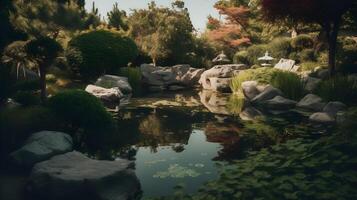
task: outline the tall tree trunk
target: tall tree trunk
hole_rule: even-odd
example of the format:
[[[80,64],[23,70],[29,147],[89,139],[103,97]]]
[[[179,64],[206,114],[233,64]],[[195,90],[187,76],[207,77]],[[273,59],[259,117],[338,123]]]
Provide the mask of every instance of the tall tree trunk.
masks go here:
[[[41,96],[41,100],[42,104],[44,104],[46,100],[47,96],[46,91],[46,69],[44,65],[43,64],[39,66],[40,74],[40,84]]]
[[[329,50],[329,54],[328,63],[330,72],[330,76],[333,76],[336,72],[336,53],[337,41],[338,33],[340,26],[340,19],[336,19],[332,26],[328,35]]]

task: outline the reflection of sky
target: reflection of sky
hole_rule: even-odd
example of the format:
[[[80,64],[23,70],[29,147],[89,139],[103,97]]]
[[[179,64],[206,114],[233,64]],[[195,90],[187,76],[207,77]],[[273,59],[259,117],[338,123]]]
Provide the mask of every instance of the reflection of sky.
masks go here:
[[[221,147],[219,144],[207,142],[204,132],[200,130],[194,130],[190,137],[188,144],[184,146],[185,150],[183,152],[177,153],[169,146],[159,147],[157,153],[153,153],[149,147],[140,147],[136,155],[136,174],[140,180],[141,185],[145,197],[154,196],[168,195],[173,193],[173,187],[182,183],[185,185],[187,192],[194,192],[205,182],[217,178],[217,173],[216,168],[212,159],[217,156],[217,151],[219,151]],[[174,178],[168,177],[164,178],[152,177],[159,172],[167,171],[170,165],[175,165],[176,163],[179,167],[180,170],[182,167],[191,169],[199,173],[200,175],[196,177],[187,176],[183,178]]]
[[[197,30],[198,28],[201,33],[205,29],[205,25],[207,21],[207,16],[210,15],[217,17],[218,15],[217,11],[213,7],[214,3],[218,0],[184,0],[185,4],[188,9],[190,13],[191,19],[194,26]],[[125,11],[130,12],[130,9],[146,8],[148,3],[153,0],[94,0],[98,8],[101,15],[106,17],[106,13],[111,10],[114,3],[118,2],[120,9],[127,10]],[[170,6],[173,0],[156,0],[157,5]],[[91,8],[93,0],[86,0],[86,8],[89,9]]]

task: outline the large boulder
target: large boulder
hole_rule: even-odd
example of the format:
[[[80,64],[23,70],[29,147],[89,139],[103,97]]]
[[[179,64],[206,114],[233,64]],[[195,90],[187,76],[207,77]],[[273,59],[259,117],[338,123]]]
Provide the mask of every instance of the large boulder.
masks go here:
[[[269,109],[276,110],[288,110],[294,108],[297,102],[283,97],[281,96],[277,96],[272,99],[268,100],[264,102],[263,103],[264,106]]]
[[[124,96],[120,90],[120,89],[116,87],[108,89],[94,85],[88,85],[85,89],[85,91],[95,96],[103,101],[108,102],[119,102],[120,99]]]
[[[112,75],[105,75],[100,77],[99,77],[95,83],[95,85],[101,87],[109,89],[112,88],[119,88],[119,90],[125,94],[128,94],[132,92],[132,88],[129,83],[127,77],[116,76]]]
[[[341,111],[343,111],[347,109],[347,106],[341,102],[336,101],[334,102],[330,102],[323,108],[323,112],[325,112],[333,116],[336,116],[337,113]]]
[[[272,99],[277,96],[281,96],[282,94],[282,92],[278,89],[271,86],[266,86],[263,91],[258,95],[252,99],[252,102],[255,103],[261,103],[268,100]]]
[[[335,118],[329,114],[324,112],[319,112],[315,113],[314,112],[311,116],[310,114],[309,120],[314,123],[327,124],[331,124],[335,122]]]
[[[74,151],[62,155],[56,156],[47,161],[36,164],[32,170],[29,183],[29,190],[34,196],[46,199],[57,200],[70,198],[71,199],[85,199],[89,197],[97,197],[94,199],[113,200],[121,200],[134,199],[140,190],[140,184],[134,172],[130,167],[134,164],[128,160],[106,161],[93,160],[78,152]]]
[[[258,86],[258,82],[256,81],[246,81],[241,84],[241,85],[244,96],[249,100],[250,100],[257,96],[260,92],[257,87]]]
[[[71,136],[65,133],[60,132],[46,131],[42,131],[32,134],[26,141],[24,146],[17,150],[11,153],[11,158],[18,164],[23,166],[30,167],[37,163],[48,159],[55,155],[56,155],[72,151],[73,142]]]
[[[322,80],[318,78],[316,78],[309,76],[307,76],[303,78],[304,83],[305,85],[305,89],[310,92],[314,91],[317,87],[318,85]]]
[[[247,66],[243,64],[232,64],[228,65],[217,65],[208,70],[204,71],[201,76],[199,80],[199,82],[204,89],[212,90],[216,90],[215,84],[217,83],[216,80],[223,80],[227,83],[225,87],[226,88],[230,87],[229,86],[228,82],[229,82],[231,78],[241,70],[247,69]],[[223,79],[220,78],[225,78]]]
[[[193,68],[188,65],[177,65],[170,67],[158,67],[148,64],[144,64],[140,67],[144,83],[152,87],[158,87],[166,89],[172,85],[178,85],[188,87],[192,87],[198,84],[198,81],[205,69],[199,69]]]
[[[298,102],[297,107],[302,109],[314,111],[322,111],[322,110],[325,105],[325,104],[322,99],[318,96],[313,94],[308,94]]]

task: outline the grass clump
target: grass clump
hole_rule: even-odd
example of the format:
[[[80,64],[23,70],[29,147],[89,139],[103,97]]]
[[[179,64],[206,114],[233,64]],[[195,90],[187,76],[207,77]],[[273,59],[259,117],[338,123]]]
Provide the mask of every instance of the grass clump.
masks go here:
[[[140,94],[140,93],[142,90],[142,83],[141,85],[142,75],[139,67],[124,67],[119,70],[119,75],[122,76],[127,77],[129,82],[129,83],[133,89],[133,93],[136,94]]]
[[[282,71],[275,71],[273,75],[271,80],[271,84],[276,88],[280,89],[286,97],[290,99],[297,100],[301,99],[304,95],[305,93],[304,89],[304,85],[302,81],[299,76],[294,73],[290,72]]]
[[[316,89],[315,88],[315,93],[318,95],[327,102],[330,101],[340,101],[347,104],[352,105],[353,105],[357,104],[357,81],[353,79],[349,79],[348,77],[344,76],[336,76],[324,81],[320,82]]]
[[[246,81],[249,81],[254,80],[261,84],[269,84],[271,81],[274,74],[274,73],[278,70],[273,68],[267,67],[260,67],[262,68],[244,70],[244,71],[241,72],[232,79],[231,86],[232,91],[237,93],[238,92],[241,90],[241,84]]]
[[[300,71],[313,71],[316,67],[320,66],[320,63],[316,62],[308,61],[310,62],[304,62],[300,64]]]

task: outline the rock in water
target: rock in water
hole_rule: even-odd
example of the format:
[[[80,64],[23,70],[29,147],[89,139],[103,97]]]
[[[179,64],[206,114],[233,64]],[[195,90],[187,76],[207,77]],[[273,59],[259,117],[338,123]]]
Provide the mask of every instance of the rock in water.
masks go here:
[[[308,94],[302,99],[298,102],[297,107],[308,110],[317,111],[321,111],[325,105],[320,97],[316,95],[312,94]]]
[[[213,90],[217,91],[217,81],[218,79],[220,83],[218,88],[224,88],[226,89],[229,88],[229,84],[232,77],[241,70],[247,69],[247,66],[243,64],[236,64],[232,65],[217,65],[208,70],[204,71],[201,76],[199,80],[199,82],[204,89]],[[223,86],[225,83],[224,87]]]
[[[281,96],[277,96],[272,99],[264,102],[263,101],[264,106],[268,108],[268,109],[277,110],[288,110],[294,108],[297,102],[289,99],[287,99]]]
[[[43,132],[38,132],[31,135],[26,142],[24,146],[10,154],[12,158],[17,164],[29,167],[33,166],[35,163],[43,161],[48,159],[56,155],[72,151],[73,142],[71,136],[65,133],[60,132],[46,131],[41,131]]]
[[[119,102],[120,98],[124,97],[123,96],[122,92],[117,87],[108,89],[94,85],[88,85],[85,90],[85,91],[89,93],[106,102]]]
[[[140,194],[140,183],[131,167],[133,163],[127,160],[111,161],[105,161],[93,160],[78,152],[74,151],[62,155],[56,156],[47,161],[36,164],[31,172],[29,185],[30,187],[30,191],[33,195],[47,199],[56,200],[71,198],[84,199],[89,196],[92,197],[99,197],[95,199],[112,200],[121,200],[134,199],[139,192]]]
[[[277,96],[282,95],[282,92],[278,89],[271,86],[267,86],[269,87],[265,87],[265,89],[258,95],[252,99],[252,102],[255,103],[261,103],[268,100],[272,99]]]
[[[132,88],[129,83],[128,80],[128,78],[119,76],[109,75],[104,75],[97,79],[96,83],[94,84],[97,86],[109,89],[112,88],[119,88],[119,90],[125,94],[129,94],[132,93]]]
[[[250,100],[257,96],[258,94],[259,96],[260,91],[257,89],[258,83],[257,81],[246,81],[241,84],[241,85],[243,92],[244,96],[249,100]]]

